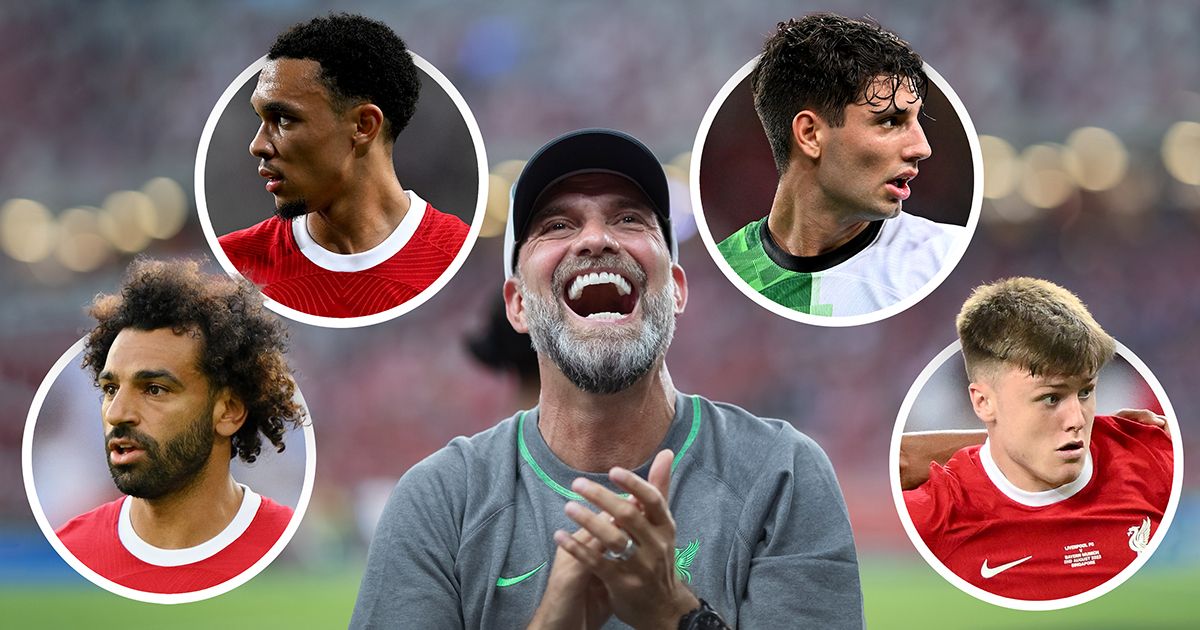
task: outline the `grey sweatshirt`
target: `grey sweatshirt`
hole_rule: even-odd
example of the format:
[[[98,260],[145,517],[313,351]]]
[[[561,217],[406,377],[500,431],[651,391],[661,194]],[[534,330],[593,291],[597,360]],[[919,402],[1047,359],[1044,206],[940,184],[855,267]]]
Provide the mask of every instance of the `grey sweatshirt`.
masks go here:
[[[779,419],[760,419],[735,406],[679,394],[675,416],[660,447],[674,450],[669,505],[677,526],[676,574],[699,597],[705,599],[732,625],[748,628],[862,628],[864,623],[858,567],[846,508],[829,460],[813,441]],[[605,475],[572,470],[553,454],[537,430],[537,410],[520,413],[473,437],[460,437],[409,470],[397,484],[377,526],[350,627],[355,628],[525,628],[542,599],[556,549],[552,536],[555,529],[577,530],[562,508],[569,499],[584,501],[568,488],[577,476],[614,488]],[[605,628],[627,628],[614,616]],[[650,461],[634,471],[645,478]]]

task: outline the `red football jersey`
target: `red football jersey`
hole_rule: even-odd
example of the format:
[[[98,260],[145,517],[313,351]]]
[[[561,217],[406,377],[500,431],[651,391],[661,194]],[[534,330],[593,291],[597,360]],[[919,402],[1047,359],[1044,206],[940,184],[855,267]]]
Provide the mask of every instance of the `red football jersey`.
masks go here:
[[[1077,480],[1046,492],[1024,492],[1007,481],[991,459],[988,444],[961,449],[943,466],[931,464],[929,482],[904,494],[907,509],[924,542],[946,567],[970,584],[997,595],[1022,600],[1053,600],[1080,594],[1100,585],[1116,575],[1145,550],[1152,536],[1156,535],[1170,497],[1173,475],[1172,439],[1161,429],[1114,417],[1096,416],[1091,435],[1090,456]]]
[[[287,221],[274,217],[248,228],[220,237],[219,242],[226,255],[243,276],[260,286],[265,295],[290,308],[309,314],[327,317],[357,317],[382,312],[404,303],[431,285],[447,268],[463,246],[469,227],[455,216],[440,212],[409,191],[410,208],[403,220],[384,242],[368,251],[346,255],[329,252],[316,243],[309,234],[304,220]]]
[[[97,573],[113,582],[138,591],[154,593],[190,593],[221,584],[241,574],[262,558],[281,537],[293,514],[293,510],[244,488],[243,502],[231,523],[215,537],[197,546],[184,549],[163,549],[152,546],[141,539],[133,529],[129,513],[131,502],[127,496],[117,499],[71,520],[55,533],[76,558]]]

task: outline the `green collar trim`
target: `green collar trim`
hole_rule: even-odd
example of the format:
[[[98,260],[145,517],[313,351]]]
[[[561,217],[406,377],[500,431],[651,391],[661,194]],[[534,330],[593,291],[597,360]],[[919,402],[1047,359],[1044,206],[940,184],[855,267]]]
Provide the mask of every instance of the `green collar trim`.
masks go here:
[[[527,412],[522,410],[518,417],[518,431],[517,438],[519,452],[522,458],[530,467],[536,476],[549,488],[560,495],[570,500],[586,503],[586,499],[577,493],[563,486],[550,477],[533,458],[524,439],[524,425]],[[672,474],[697,437],[701,422],[701,411],[698,396],[694,395],[690,397],[693,413],[692,424],[688,435],[678,452],[674,456],[671,466]]]

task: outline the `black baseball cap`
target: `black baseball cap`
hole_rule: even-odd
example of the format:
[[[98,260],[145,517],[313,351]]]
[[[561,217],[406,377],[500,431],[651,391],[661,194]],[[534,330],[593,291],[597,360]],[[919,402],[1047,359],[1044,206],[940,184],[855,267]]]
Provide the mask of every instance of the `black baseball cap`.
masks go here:
[[[506,278],[513,275],[520,247],[525,238],[537,199],[547,188],[568,176],[591,172],[607,172],[627,178],[640,188],[648,199],[659,221],[673,260],[677,261],[677,248],[670,220],[670,200],[666,176],[660,162],[645,145],[628,134],[611,129],[591,128],[570,132],[553,139],[538,150],[526,164],[512,190],[505,239],[505,264]]]

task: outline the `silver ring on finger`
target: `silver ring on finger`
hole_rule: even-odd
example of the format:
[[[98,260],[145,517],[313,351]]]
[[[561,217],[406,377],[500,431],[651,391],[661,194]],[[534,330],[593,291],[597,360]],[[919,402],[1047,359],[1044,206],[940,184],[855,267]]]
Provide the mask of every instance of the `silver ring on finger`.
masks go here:
[[[605,549],[602,555],[603,558],[607,560],[621,562],[630,559],[636,551],[636,544],[632,538],[632,537],[627,534],[627,543],[624,549],[618,553],[613,553],[610,549]]]

